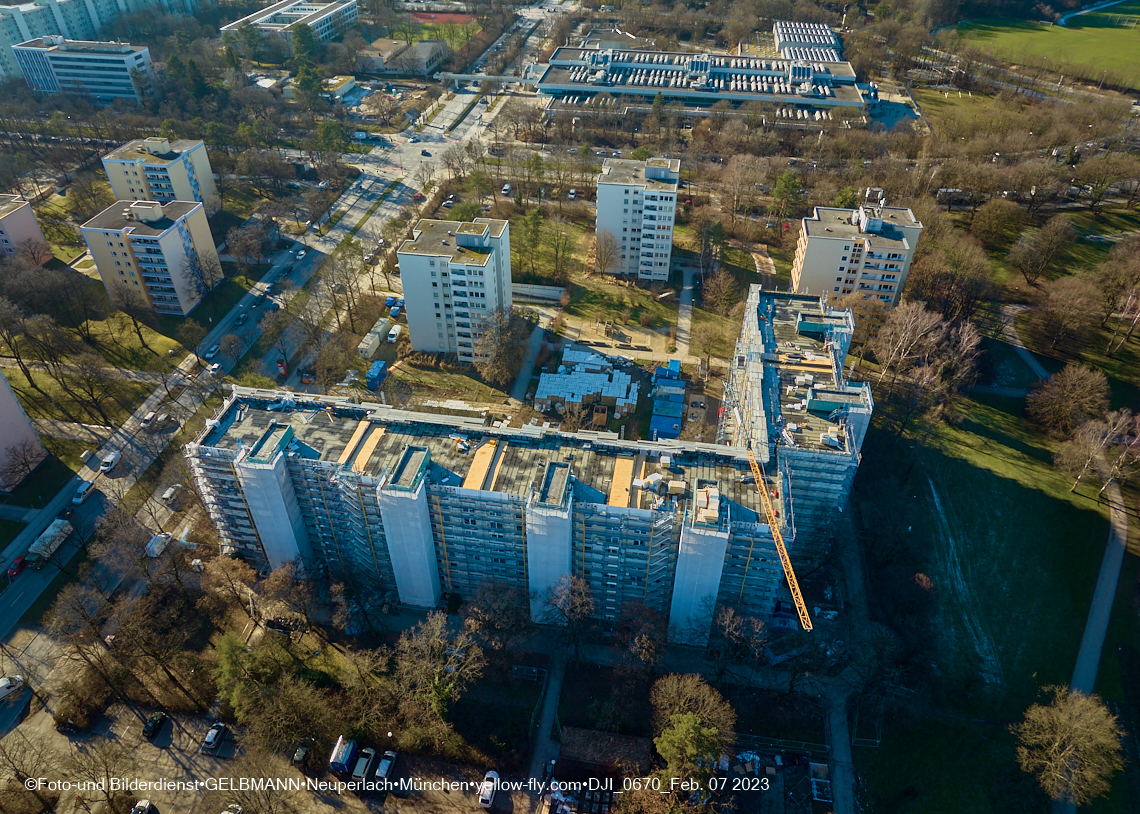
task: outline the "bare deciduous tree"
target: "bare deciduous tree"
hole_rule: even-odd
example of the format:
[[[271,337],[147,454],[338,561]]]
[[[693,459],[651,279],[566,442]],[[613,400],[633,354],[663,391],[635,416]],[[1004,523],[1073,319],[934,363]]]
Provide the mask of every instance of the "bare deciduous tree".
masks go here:
[[[1065,687],[1055,686],[1045,688],[1054,695],[1049,705],[1034,704],[1026,711],[1023,721],[1010,727],[1018,742],[1017,755],[1022,770],[1034,776],[1040,786],[1051,799],[1081,805],[1109,792],[1111,776],[1124,767],[1121,753],[1123,732],[1116,716],[1111,713],[1099,696],[1083,694]]]
[[[597,233],[595,244],[595,267],[599,273],[605,274],[615,270],[620,256],[620,243],[615,235],[610,231],[603,229]]]
[[[1053,437],[1066,438],[1084,421],[1101,417],[1107,409],[1109,392],[1107,378],[1102,371],[1077,365],[1068,365],[1044,382],[1028,396],[1026,409],[1030,419],[1041,426]]]

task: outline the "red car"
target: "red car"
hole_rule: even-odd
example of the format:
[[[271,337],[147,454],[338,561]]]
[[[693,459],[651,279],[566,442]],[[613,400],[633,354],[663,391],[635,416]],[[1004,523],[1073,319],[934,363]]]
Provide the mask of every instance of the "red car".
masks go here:
[[[24,568],[26,564],[26,555],[19,555],[13,562],[7,571],[7,575],[11,578],[13,578],[19,574]]]

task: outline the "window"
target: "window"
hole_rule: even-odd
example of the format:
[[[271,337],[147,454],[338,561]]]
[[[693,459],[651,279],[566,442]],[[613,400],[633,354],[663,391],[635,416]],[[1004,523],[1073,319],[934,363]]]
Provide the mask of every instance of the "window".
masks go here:
[[[840,290],[840,288],[839,287],[835,287],[833,290],[838,293]]]
[[[436,261],[434,260],[430,260],[429,263],[429,265],[433,267],[436,265]]]
[[[434,288],[438,287],[438,283],[436,282],[432,282],[432,287]]]
[[[109,241],[107,243],[108,247],[113,246],[113,242]]]
[[[436,272],[432,271],[434,272],[431,272],[431,277],[436,277]],[[433,260],[432,265],[434,265],[434,261]]]

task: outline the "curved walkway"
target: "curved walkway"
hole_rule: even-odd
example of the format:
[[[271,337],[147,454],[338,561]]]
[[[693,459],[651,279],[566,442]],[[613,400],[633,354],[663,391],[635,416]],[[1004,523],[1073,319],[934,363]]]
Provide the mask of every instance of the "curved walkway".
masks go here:
[[[1104,490],[1110,509],[1110,530],[1106,548],[1080,646],[1071,684],[1072,689],[1087,694],[1093,693],[1101,653],[1106,636],[1127,543],[1128,522],[1122,495],[1118,485],[1114,481]],[[1041,379],[1048,378],[1049,373],[1025,346],[1016,330],[1016,316],[1025,310],[1026,306],[1004,306],[1003,311],[1003,334],[1032,371]],[[1096,462],[1098,473],[1103,474],[1107,465],[1101,455]]]

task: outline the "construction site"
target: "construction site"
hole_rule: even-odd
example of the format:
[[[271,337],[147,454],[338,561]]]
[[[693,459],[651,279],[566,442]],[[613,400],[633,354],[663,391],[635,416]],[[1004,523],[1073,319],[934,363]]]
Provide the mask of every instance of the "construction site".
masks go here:
[[[184,447],[200,492],[225,546],[265,571],[298,560],[312,573],[331,572],[377,602],[435,608],[445,593],[469,596],[487,579],[518,586],[532,595],[532,617],[542,619],[542,597],[568,573],[584,578],[593,593],[597,617],[611,621],[634,605],[647,607],[668,618],[675,641],[706,642],[715,607],[727,605],[780,626],[811,628],[813,613],[830,606],[825,595],[803,597],[795,571],[814,569],[828,549],[831,517],[845,505],[873,405],[866,385],[848,386],[841,376],[854,325],[850,312],[833,310],[821,298],[770,292],[752,286],[715,444],[668,439],[631,442],[603,430],[563,433],[549,427],[492,425],[480,418],[412,412],[345,398],[237,387],[197,441]]]

